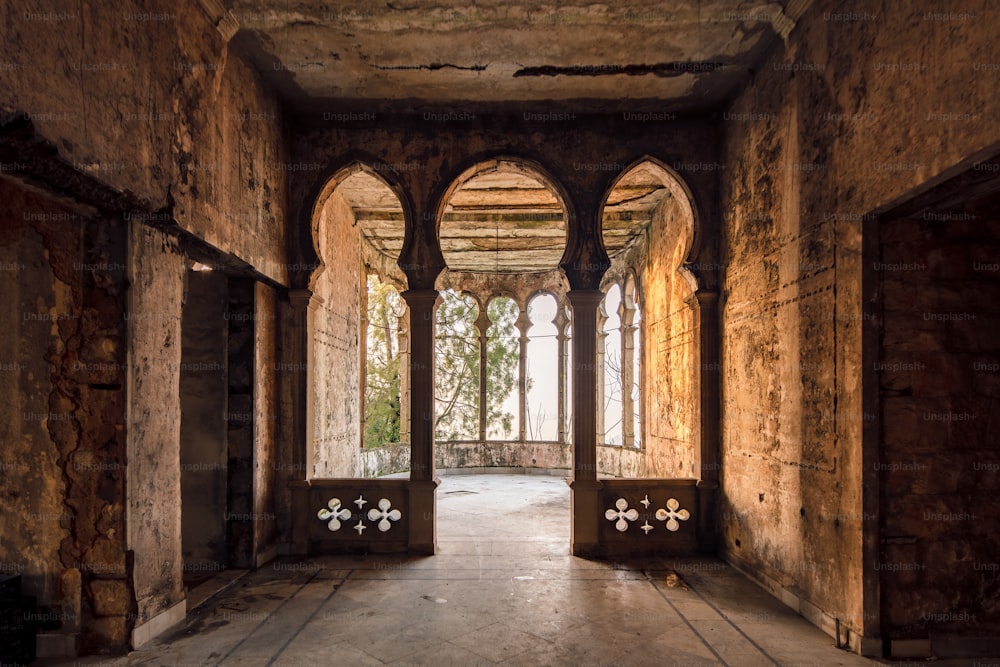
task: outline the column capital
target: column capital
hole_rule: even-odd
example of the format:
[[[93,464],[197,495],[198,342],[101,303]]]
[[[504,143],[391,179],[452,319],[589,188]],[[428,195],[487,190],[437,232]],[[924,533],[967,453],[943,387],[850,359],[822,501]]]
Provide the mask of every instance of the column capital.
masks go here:
[[[301,288],[299,289],[291,289],[287,291],[289,301],[292,307],[297,309],[308,307],[313,294],[312,290]]]
[[[713,305],[718,302],[719,296],[718,290],[708,289],[699,289],[693,294],[702,307]]]
[[[421,306],[433,308],[439,296],[439,291],[432,289],[409,289],[400,293],[400,295],[411,309],[415,309]]]
[[[578,306],[585,307],[590,307],[596,310],[599,305],[605,296],[603,292],[599,290],[589,289],[574,289],[567,292],[566,295],[569,300],[571,305],[575,308]]]

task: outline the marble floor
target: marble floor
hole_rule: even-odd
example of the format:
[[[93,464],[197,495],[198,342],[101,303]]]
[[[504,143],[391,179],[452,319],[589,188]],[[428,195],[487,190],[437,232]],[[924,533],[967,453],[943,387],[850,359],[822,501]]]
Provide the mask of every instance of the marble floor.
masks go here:
[[[243,576],[190,612],[187,619],[151,644],[123,658],[87,658],[66,665],[223,665],[320,667],[382,665],[585,665],[662,666],[865,665],[878,664],[835,647],[833,640],[726,565],[714,559],[655,559],[632,563],[592,561],[569,556],[569,491],[563,479],[533,475],[444,475],[439,490],[439,555],[424,558],[372,556],[283,559]]]

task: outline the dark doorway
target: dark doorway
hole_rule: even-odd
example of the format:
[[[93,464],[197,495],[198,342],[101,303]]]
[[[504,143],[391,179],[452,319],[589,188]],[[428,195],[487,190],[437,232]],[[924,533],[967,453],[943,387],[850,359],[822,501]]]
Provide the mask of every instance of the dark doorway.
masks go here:
[[[188,272],[182,320],[182,360],[180,372],[181,426],[181,501],[184,585],[189,589],[227,569],[251,567],[252,522],[248,520],[252,510],[253,431],[252,394],[253,355],[253,281],[227,276],[224,272],[209,270],[205,265],[194,263]]]

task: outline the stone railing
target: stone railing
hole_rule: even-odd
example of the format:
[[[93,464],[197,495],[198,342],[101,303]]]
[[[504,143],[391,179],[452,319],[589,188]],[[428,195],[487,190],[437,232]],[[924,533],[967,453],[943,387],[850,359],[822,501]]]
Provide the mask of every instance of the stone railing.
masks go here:
[[[435,443],[435,466],[441,475],[460,470],[470,472],[533,471],[541,474],[568,475],[572,467],[572,446],[567,443],[527,441],[449,441]],[[407,472],[409,468],[409,444],[395,444],[361,451],[361,475],[371,478]],[[640,475],[643,450],[609,445],[599,445],[597,454],[598,472],[602,477],[635,477]]]

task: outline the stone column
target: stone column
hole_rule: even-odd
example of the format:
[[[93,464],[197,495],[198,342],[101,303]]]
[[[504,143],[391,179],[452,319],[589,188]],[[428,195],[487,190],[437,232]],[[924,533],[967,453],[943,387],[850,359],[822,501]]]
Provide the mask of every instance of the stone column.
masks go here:
[[[557,328],[558,384],[558,404],[557,408],[558,420],[558,442],[563,443],[567,442],[566,414],[566,389],[567,381],[566,374],[567,340],[566,332],[567,322],[564,304],[561,300],[558,304],[558,311],[554,322]]]
[[[362,449],[366,444],[367,403],[366,399],[369,325],[368,305],[367,267],[362,261],[360,267],[360,276],[362,276],[362,288],[359,295],[359,320],[358,343],[360,360],[359,375],[359,400],[358,404],[361,408],[359,418],[359,432]],[[366,475],[363,463],[359,462],[360,476]]]
[[[434,289],[411,289],[400,294],[408,305],[410,314],[410,433],[411,465],[409,491],[410,532],[408,549],[413,553],[433,554],[436,549],[436,497],[435,490],[438,483],[434,473],[434,350],[435,338],[434,306],[439,294]]]
[[[400,428],[399,443],[410,443],[410,423],[411,419],[410,400],[410,354],[409,331],[409,314],[408,309],[404,307],[403,312],[398,319],[398,341],[400,360],[400,391],[399,395],[400,407]]]
[[[596,316],[596,338],[597,336],[595,377],[596,397],[595,430],[598,444],[606,444],[605,422],[606,410],[605,408],[607,399],[605,394],[606,388],[606,351],[607,335],[604,330],[608,318],[601,303],[605,296],[602,292],[598,305]]]
[[[634,307],[626,306],[627,298],[623,290],[623,295],[619,307],[621,355],[622,385],[622,441],[623,447],[635,447],[635,407],[632,395],[635,374],[634,355],[634,335],[635,327],[633,323],[634,313]]]
[[[598,307],[604,296],[599,290],[571,290],[567,295],[573,310],[573,399],[574,461],[573,478],[571,482],[572,550],[573,555],[595,554],[599,549],[598,529],[600,517],[599,494],[601,485],[597,480],[596,456],[597,452],[598,364],[597,335]]]
[[[518,394],[519,419],[518,436],[519,442],[525,442],[527,438],[527,361],[528,339],[527,333],[530,323],[527,314],[526,307],[519,306],[519,315],[516,324],[519,334],[519,361]]]
[[[490,323],[485,307],[481,308],[476,321],[476,326],[479,338],[479,433],[478,438],[481,443],[485,443],[487,436],[487,421],[488,413],[487,390],[487,345],[488,341],[487,334]]]
[[[288,293],[292,316],[290,324],[290,347],[285,356],[291,369],[292,429],[292,479],[307,479],[312,468],[312,454],[309,441],[310,434],[309,423],[309,380],[311,376],[309,353],[309,314],[312,292],[307,289],[292,289]]]
[[[716,539],[716,512],[719,483],[720,405],[721,388],[718,292],[703,290],[695,294],[698,305],[700,368],[699,376],[701,419],[700,479],[698,483],[701,515],[698,520],[699,548],[706,552],[714,551]]]

